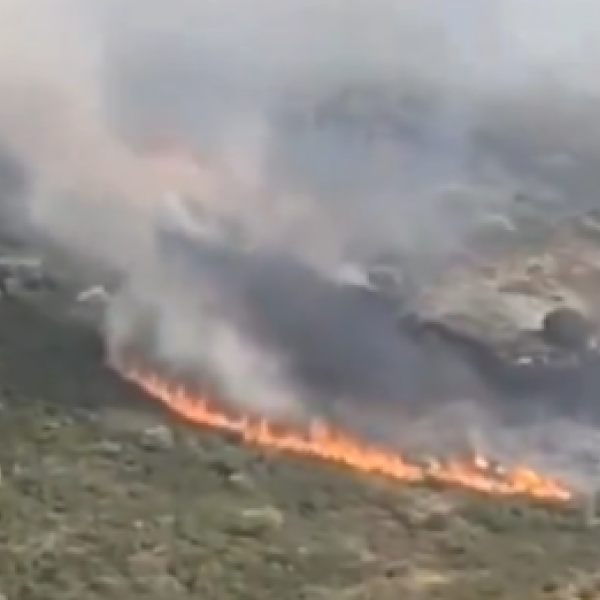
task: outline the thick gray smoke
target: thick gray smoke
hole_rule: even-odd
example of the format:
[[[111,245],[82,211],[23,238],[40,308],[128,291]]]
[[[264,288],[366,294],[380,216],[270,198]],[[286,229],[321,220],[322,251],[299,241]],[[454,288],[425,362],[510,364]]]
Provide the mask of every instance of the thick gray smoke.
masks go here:
[[[131,340],[145,306],[152,315],[154,344],[163,358],[208,369],[231,398],[262,410],[300,412],[299,398],[316,395],[393,400],[434,396],[468,377],[456,365],[440,364],[400,340],[375,312],[332,291],[322,279],[356,238],[441,256],[458,246],[480,210],[448,208],[448,190],[508,204],[515,191],[552,192],[573,202],[588,202],[599,181],[600,133],[595,117],[600,89],[596,74],[600,61],[594,28],[600,14],[598,2],[555,0],[268,0],[116,0],[97,2],[82,0],[0,0],[0,141],[26,164],[32,185],[21,211],[35,228],[81,257],[118,269],[126,285],[109,313],[109,343],[116,348]],[[261,249],[252,260],[219,262],[200,254],[193,265],[168,262],[155,234],[164,192],[181,186],[212,211],[236,216],[247,236]],[[200,168],[151,159],[138,149],[150,140],[165,135],[198,152]]]

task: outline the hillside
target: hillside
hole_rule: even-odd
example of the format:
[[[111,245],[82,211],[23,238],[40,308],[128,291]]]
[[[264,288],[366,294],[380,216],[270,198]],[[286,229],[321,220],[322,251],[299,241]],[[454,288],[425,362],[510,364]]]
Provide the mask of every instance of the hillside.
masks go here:
[[[0,488],[0,598],[40,600],[144,599],[285,600],[433,599],[462,600],[488,599],[600,598],[600,529],[584,526],[581,510],[570,506],[545,506],[518,500],[494,500],[457,491],[400,485],[376,478],[361,477],[336,467],[241,446],[235,439],[183,426],[158,410],[150,399],[102,366],[94,337],[17,302],[0,302],[1,483]]]

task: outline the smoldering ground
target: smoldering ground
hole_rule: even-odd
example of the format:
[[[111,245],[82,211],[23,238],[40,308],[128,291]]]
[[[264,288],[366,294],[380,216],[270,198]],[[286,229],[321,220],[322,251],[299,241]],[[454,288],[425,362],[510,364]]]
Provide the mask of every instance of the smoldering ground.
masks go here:
[[[139,307],[150,304],[157,321],[157,344],[161,353],[178,360],[196,361],[218,373],[235,399],[269,410],[296,410],[311,381],[325,393],[387,404],[447,393],[450,380],[470,396],[481,392],[475,376],[453,361],[439,361],[399,339],[378,313],[339,296],[313,270],[328,271],[355,237],[368,237],[375,245],[400,244],[415,253],[442,257],[460,245],[475,212],[444,209],[445,189],[458,184],[494,197],[493,211],[509,202],[514,190],[551,191],[568,205],[589,203],[597,184],[598,132],[593,109],[598,90],[593,74],[600,60],[591,28],[600,11],[590,0],[574,6],[562,0],[480,2],[476,0],[319,1],[116,1],[54,0],[41,5],[31,0],[0,0],[0,133],[3,143],[27,165],[31,190],[22,209],[35,228],[80,255],[120,269],[126,282],[123,295],[111,308],[108,342],[118,345],[132,333]],[[173,273],[156,242],[156,211],[166,183],[132,146],[163,132],[201,150],[207,167],[199,177],[204,202],[220,209],[225,202],[251,233],[271,250],[211,274],[209,287],[195,270]]]

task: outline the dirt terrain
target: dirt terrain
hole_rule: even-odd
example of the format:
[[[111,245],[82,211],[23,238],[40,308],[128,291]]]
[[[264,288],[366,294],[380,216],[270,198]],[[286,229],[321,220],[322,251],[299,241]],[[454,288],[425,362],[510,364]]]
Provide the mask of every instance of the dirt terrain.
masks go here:
[[[94,338],[17,301],[4,300],[0,305],[1,480],[0,491],[0,598],[40,600],[85,600],[99,598],[176,600],[180,598],[315,600],[393,599],[566,598],[600,598],[600,530],[585,523],[581,507],[534,504],[524,500],[494,500],[458,491],[400,485],[380,479],[361,477],[337,467],[249,448],[215,433],[190,429],[160,412],[149,399],[102,365]]]

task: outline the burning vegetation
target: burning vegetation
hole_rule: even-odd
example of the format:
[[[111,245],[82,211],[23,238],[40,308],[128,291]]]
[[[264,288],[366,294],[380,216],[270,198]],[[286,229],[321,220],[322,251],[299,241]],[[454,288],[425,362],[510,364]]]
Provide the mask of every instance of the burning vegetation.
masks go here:
[[[133,382],[180,417],[194,425],[213,428],[238,435],[245,442],[280,451],[298,454],[340,464],[358,472],[380,475],[403,482],[416,482],[431,481],[468,488],[476,491],[498,496],[528,496],[542,500],[565,501],[572,499],[573,494],[569,487],[528,467],[522,466],[505,469],[492,463],[482,456],[474,456],[469,460],[431,460],[425,466],[416,461],[405,460],[402,456],[370,444],[361,442],[344,432],[320,423],[312,425],[304,432],[287,427],[281,427],[267,420],[232,416],[218,407],[218,403],[138,369],[126,369],[122,372],[126,378]]]

